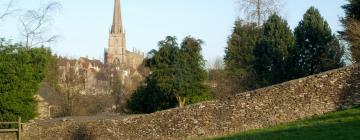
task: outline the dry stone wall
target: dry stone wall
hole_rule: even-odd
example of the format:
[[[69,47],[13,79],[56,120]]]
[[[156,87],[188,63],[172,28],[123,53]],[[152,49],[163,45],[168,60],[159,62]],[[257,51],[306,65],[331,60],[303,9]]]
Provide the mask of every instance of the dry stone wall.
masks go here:
[[[249,92],[239,94],[227,99],[211,101],[189,106],[185,108],[168,110],[146,115],[133,116],[129,117],[102,119],[85,121],[74,120],[68,119],[44,121],[30,123],[23,125],[24,131],[23,138],[30,140],[35,139],[83,139],[186,139],[202,138],[212,136],[216,136],[248,130],[267,127],[313,116],[340,109],[352,107],[360,104],[360,80],[359,65],[352,66],[316,75]]]
[[[9,132],[7,133],[0,133],[0,140],[16,140],[17,138],[17,133],[15,132]]]

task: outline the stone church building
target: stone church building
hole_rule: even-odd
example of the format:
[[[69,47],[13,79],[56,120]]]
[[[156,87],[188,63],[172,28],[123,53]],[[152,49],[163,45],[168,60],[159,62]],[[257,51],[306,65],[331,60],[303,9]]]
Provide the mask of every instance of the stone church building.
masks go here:
[[[144,54],[138,51],[135,51],[131,52],[127,50],[126,45],[126,34],[122,24],[121,7],[120,0],[115,0],[114,10],[113,21],[110,32],[108,43],[109,44],[107,49],[105,49],[104,55],[105,61],[104,59],[105,64],[110,65],[121,65],[130,67],[135,68],[142,64],[144,58]]]

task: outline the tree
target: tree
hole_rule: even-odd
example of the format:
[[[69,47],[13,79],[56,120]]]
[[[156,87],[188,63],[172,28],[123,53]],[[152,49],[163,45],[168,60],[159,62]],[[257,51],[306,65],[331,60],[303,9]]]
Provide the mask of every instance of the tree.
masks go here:
[[[175,96],[170,94],[164,93],[160,91],[156,84],[156,80],[154,76],[155,75],[150,75],[145,81],[142,85],[139,86],[136,90],[131,96],[131,97],[127,102],[127,108],[131,110],[134,113],[150,113],[158,111],[176,107],[177,105],[177,101]]]
[[[254,50],[255,60],[255,67],[258,84],[261,86],[266,86],[282,82],[287,80],[287,60],[289,56],[289,52],[294,46],[295,41],[291,30],[288,25],[286,21],[282,19],[278,15],[274,14],[274,15],[270,16],[268,20],[264,23],[262,31],[261,39],[257,44]]]
[[[121,98],[125,97],[123,95],[124,93],[123,88],[123,84],[121,80],[121,76],[118,71],[115,70],[111,75],[112,75],[111,82],[112,80],[111,84],[111,88],[112,92],[111,92],[113,96],[115,101],[116,109],[115,111],[119,113],[122,111],[121,108]]]
[[[359,11],[360,4],[360,0],[348,0],[349,3],[341,7],[345,10],[346,15],[341,21],[345,30],[340,32],[342,38],[348,42],[350,46],[351,56],[352,54],[352,60],[355,62],[360,62],[360,15],[360,9]]]
[[[154,50],[150,51],[148,55],[149,57],[144,60],[145,65],[150,68],[151,73],[146,79],[144,84],[139,87],[133,94],[130,99],[127,103],[127,107],[134,113],[151,113],[160,110],[171,108],[176,106],[177,101],[175,95],[175,91],[179,89],[175,82],[178,77],[174,74],[177,74],[179,70],[178,68],[179,60],[179,48],[176,37],[167,36],[165,40],[158,42],[159,50]]]
[[[145,60],[146,65],[150,68],[151,72],[150,76],[148,76],[144,84],[137,89],[127,104],[129,109],[136,113],[148,113],[164,109],[172,108],[176,105],[183,108],[186,104],[190,104],[209,99],[210,97],[208,89],[204,84],[207,77],[207,74],[204,68],[204,61],[200,53],[202,41],[191,37],[186,37],[179,48],[176,37],[167,36],[165,40],[159,42],[159,51],[154,50],[149,53],[150,57]]]
[[[14,121],[19,115],[25,121],[32,119],[37,115],[37,102],[34,96],[35,96],[41,82],[44,78],[47,72],[47,67],[51,54],[50,50],[46,48],[33,48],[29,49],[22,46],[18,44],[10,44],[3,40],[0,43],[0,121]]]
[[[311,6],[304,15],[303,19],[295,29],[296,46],[299,53],[296,60],[297,66],[297,77],[306,76],[322,72],[324,71],[341,67],[344,65],[342,58],[344,51],[335,35],[333,35],[329,26],[327,22],[322,17],[317,9]]]
[[[36,10],[28,10],[25,14],[20,17],[20,21],[22,29],[22,34],[25,39],[24,43],[26,47],[30,47],[41,46],[47,43],[54,42],[58,36],[54,35],[47,35],[48,31],[48,27],[51,23],[52,16],[53,12],[55,12],[60,9],[61,5],[60,3],[56,2],[52,2]]]
[[[360,0],[347,0],[349,3],[341,7],[345,10],[346,17],[344,18],[346,19],[351,19],[358,20],[359,22],[360,18],[360,8],[359,10],[360,4]]]
[[[210,70],[223,70],[224,68],[224,61],[222,57],[216,57],[216,58],[211,60],[207,62],[207,69]]]
[[[14,4],[14,0],[9,0],[11,1],[7,1],[6,5],[5,3],[0,3],[0,5],[3,4],[5,4],[5,6],[4,10],[0,11],[0,20],[2,20],[6,18],[8,16],[15,12],[14,8],[13,10]],[[2,9],[1,6],[0,9]]]
[[[63,116],[71,116],[75,115],[75,113],[76,101],[79,99],[80,93],[85,87],[85,82],[86,74],[84,70],[85,69],[79,69],[69,66],[71,67],[66,67],[64,71],[63,70],[63,75],[59,80],[60,91],[64,96],[63,112]]]
[[[177,93],[176,94],[180,107],[184,107],[187,104],[191,104],[207,100],[211,98],[208,87],[204,85],[205,80],[207,80],[207,73],[205,69],[205,61],[201,54],[202,47],[201,49],[202,40],[198,39],[188,36],[183,41],[181,45],[180,52],[181,61],[180,65],[179,70],[181,70],[180,76],[184,77],[183,81],[184,85],[183,90]],[[176,79],[180,81],[180,78]]]
[[[238,0],[238,1],[240,4],[240,10],[244,13],[246,14],[247,19],[249,19],[251,21],[256,21],[258,26],[261,26],[262,21],[266,21],[267,17],[273,14],[278,13],[280,8],[281,2],[281,0]]]
[[[232,91],[237,92],[241,92],[254,89],[256,88],[254,67],[255,57],[253,53],[255,46],[257,42],[260,37],[260,28],[257,27],[255,23],[245,23],[241,20],[237,20],[233,29],[233,33],[228,39],[227,46],[225,50],[225,55],[224,59],[225,65],[225,69],[227,73],[227,79],[231,80],[233,84],[236,83],[236,85],[233,85]],[[228,83],[226,86],[231,87]]]

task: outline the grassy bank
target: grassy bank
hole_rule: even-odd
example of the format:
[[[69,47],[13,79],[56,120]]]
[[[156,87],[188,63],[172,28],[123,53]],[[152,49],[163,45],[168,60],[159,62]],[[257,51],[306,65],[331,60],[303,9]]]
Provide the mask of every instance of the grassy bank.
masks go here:
[[[218,138],[214,138],[214,140],[360,140],[360,108],[355,108],[348,110],[330,113],[325,115],[302,121],[300,121],[288,124],[265,129],[255,130],[241,133],[229,136]]]

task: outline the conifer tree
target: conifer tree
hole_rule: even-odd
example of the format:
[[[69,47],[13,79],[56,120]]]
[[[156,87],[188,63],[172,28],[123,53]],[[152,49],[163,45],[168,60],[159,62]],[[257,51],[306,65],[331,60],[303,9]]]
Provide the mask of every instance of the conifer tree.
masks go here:
[[[181,70],[183,75],[179,76],[181,77],[185,77],[183,81],[185,85],[182,91],[177,96],[179,103],[182,103],[181,107],[182,107],[187,104],[197,103],[198,102],[207,100],[211,98],[208,87],[204,85],[205,80],[207,80],[207,73],[205,69],[205,61],[202,56],[201,53],[202,47],[201,49],[202,40],[196,39],[192,37],[188,36],[183,41],[181,45],[180,52],[181,50],[181,60],[179,70]],[[180,99],[183,98],[183,100]],[[187,99],[188,101],[185,100]]]
[[[347,0],[348,2],[349,3],[341,7],[345,10],[346,17],[344,18],[348,19],[350,18],[360,21],[360,0]]]
[[[46,74],[47,70],[46,71],[51,55],[50,50],[45,48],[26,48],[18,44],[13,44],[4,42],[4,40],[0,40],[0,121],[15,121],[17,117],[21,117],[25,121],[32,119],[37,116],[37,102],[35,96],[41,82],[44,78]]]
[[[341,7],[345,10],[345,12],[346,16],[340,21],[343,23],[344,31],[340,31],[340,33],[343,39],[344,39],[349,42],[351,54],[353,62],[355,62],[359,63],[360,61],[360,0],[348,0],[348,4],[347,4]]]
[[[274,14],[274,15],[270,16],[268,20],[263,25],[261,38],[254,50],[254,54],[256,59],[255,62],[255,67],[257,75],[258,82],[261,86],[265,86],[282,82],[287,80],[287,58],[288,60],[290,50],[294,47],[294,38],[292,33],[286,21],[282,19],[278,15]]]
[[[322,72],[328,70],[338,68],[344,65],[342,59],[343,54],[343,50],[339,43],[339,42],[335,35],[333,35],[329,26],[327,22],[322,17],[317,9],[311,6],[304,15],[303,19],[295,29],[296,46],[298,51],[298,55],[295,63],[297,63],[297,77],[306,76]]]
[[[149,113],[174,107],[176,105],[183,108],[186,104],[190,104],[209,99],[210,97],[208,88],[203,84],[207,77],[206,71],[204,69],[204,61],[200,53],[202,41],[191,37],[186,37],[180,47],[177,42],[175,37],[168,36],[165,40],[159,42],[159,51],[153,50],[150,54],[151,57],[144,61],[151,71],[151,75],[147,78],[145,83],[136,90],[127,104],[129,109],[136,113]]]
[[[233,29],[233,32],[229,38],[227,44],[225,51],[225,55],[224,59],[225,65],[225,69],[228,75],[227,78],[232,80],[237,85],[233,86],[238,88],[236,89],[231,89],[237,92],[243,92],[241,91],[251,90],[256,88],[255,78],[255,72],[253,66],[254,66],[255,56],[253,55],[253,51],[260,35],[260,28],[257,27],[256,23],[245,23],[241,20],[237,20]]]

